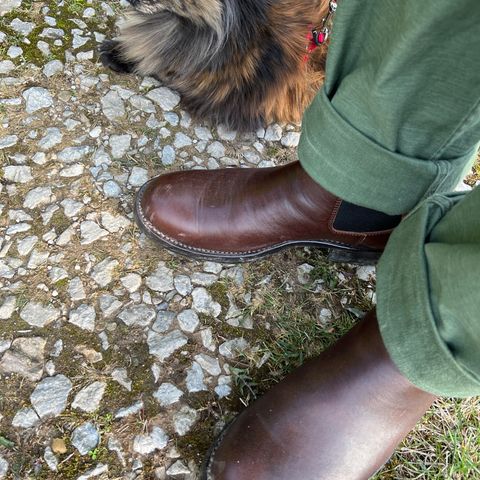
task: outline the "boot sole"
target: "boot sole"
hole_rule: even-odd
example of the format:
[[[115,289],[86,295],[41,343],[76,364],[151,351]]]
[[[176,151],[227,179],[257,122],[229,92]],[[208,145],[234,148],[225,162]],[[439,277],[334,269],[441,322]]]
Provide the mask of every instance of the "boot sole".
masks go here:
[[[288,241],[276,244],[257,250],[245,252],[230,252],[211,250],[188,246],[164,234],[153,226],[144,215],[141,206],[143,195],[150,182],[146,182],[136,194],[134,206],[134,218],[140,229],[149,237],[168,250],[195,260],[210,261],[221,263],[243,263],[256,261],[289,248],[304,247],[320,248],[328,252],[328,260],[337,263],[347,263],[359,265],[375,265],[383,252],[374,250],[358,250],[348,245],[327,240]]]

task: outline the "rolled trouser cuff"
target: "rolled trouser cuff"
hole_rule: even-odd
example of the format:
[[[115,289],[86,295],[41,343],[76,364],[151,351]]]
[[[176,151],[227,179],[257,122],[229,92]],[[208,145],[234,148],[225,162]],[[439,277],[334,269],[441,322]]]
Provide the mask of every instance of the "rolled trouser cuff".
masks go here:
[[[302,125],[302,133],[298,150],[299,159],[306,172],[325,189],[347,201],[392,215],[402,214],[408,212],[423,199],[427,198],[432,194],[452,191],[464,175],[466,168],[474,159],[476,147],[460,158],[433,160],[408,157],[388,150],[366,136],[348,122],[333,106],[323,89],[305,113]]]
[[[435,195],[423,203],[397,227],[390,238],[377,270],[377,316],[383,340],[392,360],[403,374],[416,386],[435,395],[445,396],[466,397],[480,395],[480,379],[457,360],[439,331],[441,323],[435,303],[439,300],[432,297],[432,292],[425,246],[432,231],[445,214],[449,210],[462,198],[464,194],[451,194],[447,195]]]

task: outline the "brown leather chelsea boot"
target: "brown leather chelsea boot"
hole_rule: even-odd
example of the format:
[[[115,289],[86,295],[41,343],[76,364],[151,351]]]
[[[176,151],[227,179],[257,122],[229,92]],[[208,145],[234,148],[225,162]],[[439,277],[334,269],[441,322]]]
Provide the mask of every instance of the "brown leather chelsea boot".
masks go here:
[[[202,474],[202,480],[367,480],[379,470],[389,458],[398,444],[427,410],[436,397],[419,389],[403,376],[391,360],[382,341],[375,315],[373,311],[336,344],[289,375],[246,409],[223,431],[212,448]]]
[[[283,249],[296,246],[309,246],[329,249],[331,260],[358,263],[374,263],[380,256],[392,230],[400,222],[401,216],[392,216],[348,203],[329,193],[309,177],[297,161],[283,166],[267,168],[204,170],[182,171],[160,175],[146,183],[138,192],[135,203],[135,217],[141,229],[167,249],[197,259],[231,263],[255,260]]]

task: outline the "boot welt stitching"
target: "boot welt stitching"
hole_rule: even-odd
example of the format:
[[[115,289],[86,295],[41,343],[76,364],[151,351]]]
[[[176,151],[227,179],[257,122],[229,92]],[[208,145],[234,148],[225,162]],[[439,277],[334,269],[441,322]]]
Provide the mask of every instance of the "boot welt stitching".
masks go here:
[[[206,253],[230,255],[240,255],[261,253],[269,250],[280,244],[275,244],[271,246],[258,249],[238,252],[230,251],[213,250],[196,247],[185,244],[165,234],[156,228],[145,216],[141,207],[140,200],[142,199],[137,199],[137,211],[139,214],[144,225],[154,232],[156,234],[165,240],[173,244],[181,247],[187,250],[196,251],[202,253]],[[322,239],[318,239],[317,242],[326,242],[343,247],[353,248],[352,246],[344,243],[333,240]]]

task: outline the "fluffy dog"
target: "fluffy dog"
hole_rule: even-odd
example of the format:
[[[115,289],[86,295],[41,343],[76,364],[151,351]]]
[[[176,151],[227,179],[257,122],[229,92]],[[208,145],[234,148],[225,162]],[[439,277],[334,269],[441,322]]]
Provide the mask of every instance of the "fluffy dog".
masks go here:
[[[308,35],[313,25],[320,25],[328,10],[328,0],[129,0],[133,8],[127,14],[117,39],[104,41],[100,49],[103,64],[118,72],[134,72],[143,76],[152,76],[181,94],[183,108],[195,118],[225,125],[232,130],[251,131],[271,121],[297,122],[322,83],[325,52],[323,47],[307,53],[309,42]]]

